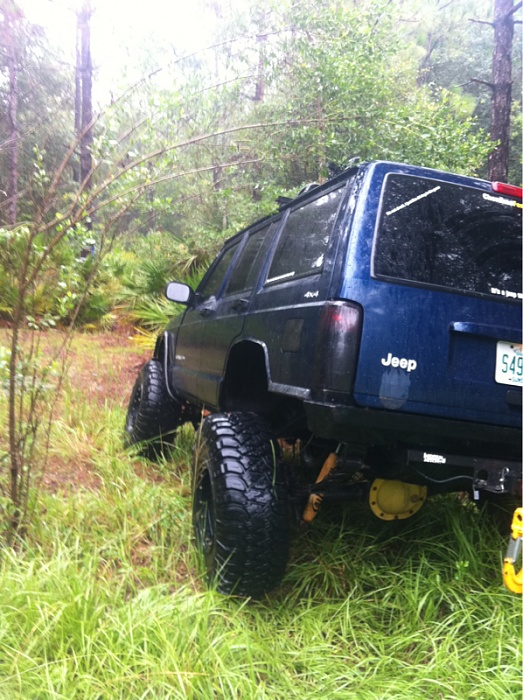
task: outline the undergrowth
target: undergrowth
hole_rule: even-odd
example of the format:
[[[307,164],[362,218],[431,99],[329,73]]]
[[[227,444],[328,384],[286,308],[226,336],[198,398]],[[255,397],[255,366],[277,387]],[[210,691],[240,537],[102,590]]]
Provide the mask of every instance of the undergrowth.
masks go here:
[[[43,491],[29,536],[15,551],[2,551],[0,568],[0,698],[8,700],[151,698],[273,700],[287,698],[357,700],[502,700],[521,697],[521,600],[503,589],[499,569],[506,539],[482,512],[454,497],[441,497],[428,502],[414,519],[401,523],[381,523],[361,504],[322,510],[311,528],[296,533],[288,572],[280,588],[259,602],[224,597],[206,588],[191,544],[190,477],[192,431],[184,428],[171,455],[154,465],[121,448],[121,433],[132,376],[125,374],[120,393],[106,396],[103,406],[76,383],[93,359],[100,383],[116,371],[123,354],[117,342],[100,350],[100,337],[83,338],[74,362],[61,413],[53,428],[52,455],[67,465],[82,465],[96,476],[96,482],[74,484],[74,477],[61,488]]]

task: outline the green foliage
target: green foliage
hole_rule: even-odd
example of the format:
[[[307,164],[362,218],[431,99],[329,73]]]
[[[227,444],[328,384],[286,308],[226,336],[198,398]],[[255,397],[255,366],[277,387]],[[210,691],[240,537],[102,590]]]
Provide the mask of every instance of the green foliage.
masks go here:
[[[13,38],[17,60],[17,119],[19,132],[18,189],[25,194],[19,200],[20,220],[30,221],[36,203],[40,201],[41,195],[38,185],[38,179],[42,172],[35,171],[34,145],[38,143],[41,150],[45,148],[47,173],[54,172],[65,154],[73,131],[73,120],[71,116],[74,102],[74,77],[64,69],[68,62],[60,48],[51,46],[42,27],[29,23],[24,17],[23,12],[17,11],[15,3],[3,3],[0,13],[0,73],[3,78],[0,82],[0,103],[5,106],[8,100],[9,81],[5,77],[8,73],[8,54],[6,50],[8,42],[4,34],[4,16],[11,14],[15,17],[10,26],[10,32]],[[10,119],[7,109],[3,108],[0,113],[0,192],[9,191],[8,184]],[[7,207],[1,206],[0,211],[0,226],[7,222]],[[68,186],[71,172],[67,172]]]
[[[93,195],[71,185],[70,176],[75,155],[70,158],[55,189],[51,184],[64,143],[69,142],[60,125],[70,99],[71,83],[66,91],[59,71],[52,80],[42,77],[50,96],[38,92],[35,103],[41,111],[53,95],[56,124],[47,123],[50,138],[40,139],[42,123],[36,131],[23,131],[22,182],[30,196],[23,200],[23,218],[40,220],[45,231],[34,242],[34,263],[46,257],[40,276],[32,286],[28,315],[94,326],[114,322],[113,306],[136,307],[136,299],[157,298],[168,280],[194,274],[209,264],[224,238],[274,210],[276,196],[293,194],[306,182],[326,179],[332,167],[344,167],[350,158],[399,160],[469,174],[480,172],[491,145],[479,124],[486,125],[478,82],[456,85],[474,65],[487,70],[491,40],[489,29],[469,21],[471,12],[489,13],[488,3],[455,3],[373,0],[358,3],[305,1],[301,2],[231,4],[215,16],[216,47],[186,59],[177,59],[152,80],[143,82],[114,101],[96,122],[93,146]],[[8,319],[17,297],[16,270],[21,261],[21,247],[28,228],[2,232],[0,247],[0,315]],[[25,32],[30,40],[20,55],[22,95],[29,77],[46,76],[57,57],[41,53],[46,40],[42,31],[21,22],[15,38],[21,43]],[[93,290],[86,291],[93,261],[80,252],[94,242],[97,255],[106,251],[106,231],[112,227],[126,238],[136,257],[125,261],[121,253],[113,251],[113,262],[102,264],[97,256]],[[66,231],[63,241],[45,257],[48,240]],[[89,213],[81,223],[76,216],[89,200]],[[521,130],[517,114],[513,120],[515,145]],[[32,106],[22,97],[24,125]],[[155,53],[151,49],[147,60],[152,71]],[[0,161],[0,183],[7,166]]]
[[[403,23],[403,41],[418,58],[418,82],[427,85],[436,85],[466,101],[469,111],[477,119],[477,124],[485,133],[489,133],[491,114],[491,89],[494,29],[492,25],[494,8],[494,3],[487,0],[461,0],[449,3],[438,0],[409,0],[403,3],[403,16],[409,20]],[[522,53],[521,48],[522,30],[521,21],[516,18],[512,56],[512,88],[513,108],[516,113],[512,122],[514,128],[511,136],[509,182],[518,183],[521,179],[521,128],[517,117],[521,112],[521,65]],[[476,169],[481,176],[487,176],[486,162]]]
[[[39,270],[28,292],[24,307],[26,315],[39,320],[39,325],[43,318],[48,326],[57,321],[64,323],[70,322],[81,298],[85,292],[87,283],[90,277],[93,261],[90,256],[82,257],[83,251],[89,250],[95,241],[82,225],[78,224],[66,232],[61,241],[49,249],[49,244],[56,234],[56,230],[43,234],[33,235],[29,226],[22,226],[12,230],[0,229],[0,287],[2,302],[0,309],[0,315],[10,320],[18,295],[21,267],[24,263],[25,251],[29,252],[27,275],[31,275],[34,270]],[[87,312],[87,318],[90,313],[95,313],[97,293],[93,293],[91,300],[92,312]],[[108,307],[102,313],[109,311]]]
[[[149,344],[154,344],[154,335],[164,328],[166,324],[176,311],[176,307],[162,296],[168,282],[174,280],[187,281],[194,289],[217,250],[217,241],[205,248],[202,241],[197,245],[188,246],[161,232],[154,232],[146,236],[141,236],[135,239],[132,245],[132,252],[116,249],[107,256],[102,265],[95,284],[95,290],[100,292],[100,285],[113,279],[112,302],[117,308],[119,314],[150,333],[144,336]]]
[[[448,92],[416,85],[417,65],[405,53],[395,28],[401,9],[382,2],[371,2],[361,5],[301,3],[293,15],[294,31],[288,42],[287,62],[274,67],[274,83],[282,86],[280,119],[285,115],[296,120],[293,129],[283,127],[273,140],[273,157],[278,151],[290,155],[291,170],[287,176],[314,180],[327,177],[329,162],[342,167],[353,156],[369,159],[388,159],[472,173],[485,158],[490,147],[484,136],[474,132],[474,121],[456,100],[451,100]]]

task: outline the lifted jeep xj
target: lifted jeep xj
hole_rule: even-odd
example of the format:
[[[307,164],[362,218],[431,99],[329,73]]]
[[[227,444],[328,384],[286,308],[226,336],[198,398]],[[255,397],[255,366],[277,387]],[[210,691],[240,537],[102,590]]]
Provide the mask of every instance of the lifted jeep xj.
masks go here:
[[[173,320],[158,339],[153,357],[140,372],[130,399],[126,427],[128,441],[155,451],[184,422],[201,423],[195,446],[193,482],[193,519],[196,541],[211,581],[223,592],[259,596],[279,583],[287,562],[291,513],[298,511],[300,520],[311,522],[322,500],[366,498],[375,516],[387,520],[408,518],[422,506],[428,494],[468,490],[476,499],[511,498],[521,494],[521,390],[523,375],[521,324],[521,188],[385,161],[355,166],[323,184],[309,187],[274,215],[255,223],[227,241],[196,291],[181,283],[168,284],[167,298],[186,305],[184,313]],[[300,468],[281,460],[281,444],[300,442]]]

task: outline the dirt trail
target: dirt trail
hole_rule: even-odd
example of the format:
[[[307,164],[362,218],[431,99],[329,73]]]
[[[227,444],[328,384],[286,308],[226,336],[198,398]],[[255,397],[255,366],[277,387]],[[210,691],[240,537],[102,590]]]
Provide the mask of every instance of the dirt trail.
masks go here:
[[[59,440],[52,439],[48,463],[43,479],[43,487],[53,492],[70,491],[79,488],[97,488],[101,485],[93,464],[93,452],[96,448],[96,437],[93,432],[103,434],[105,422],[104,415],[106,410],[119,406],[123,408],[127,405],[132,386],[142,365],[151,355],[151,350],[143,350],[132,344],[128,330],[101,334],[79,334],[75,337],[69,356],[69,368],[64,387],[64,398],[60,400],[55,416],[65,425]],[[90,429],[98,419],[100,424],[99,429]]]

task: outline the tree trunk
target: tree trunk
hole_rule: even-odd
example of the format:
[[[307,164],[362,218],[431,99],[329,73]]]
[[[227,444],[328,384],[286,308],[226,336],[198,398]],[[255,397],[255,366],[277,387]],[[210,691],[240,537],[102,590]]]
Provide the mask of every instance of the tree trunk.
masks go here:
[[[498,144],[489,156],[488,171],[488,176],[491,181],[501,181],[506,182],[508,177],[511,99],[512,85],[512,48],[514,29],[514,23],[513,14],[515,9],[513,0],[495,0],[493,65],[492,72],[492,93],[491,126],[490,137]]]
[[[90,43],[90,22],[92,14],[91,0],[84,0],[83,6],[78,15],[78,27],[80,35],[80,52],[81,66],[80,70],[81,82],[81,108],[80,131],[80,180],[85,183],[85,190],[90,190],[92,186],[92,160],[91,149],[93,137],[92,132],[92,67]]]
[[[258,64],[254,102],[262,102],[265,94],[265,45],[267,37],[265,34],[260,34],[255,38],[258,45]]]
[[[16,224],[18,212],[18,180],[19,174],[18,167],[19,145],[18,120],[18,61],[13,32],[13,23],[17,17],[9,16],[6,12],[4,16],[3,29],[3,35],[7,56],[8,74],[7,118],[9,133],[8,137],[9,159],[7,188],[8,206],[8,220],[11,225]]]
[[[80,17],[77,14],[76,39],[76,54],[75,77],[75,103],[74,126],[76,136],[79,140],[81,137],[82,110],[82,66]],[[75,159],[73,166],[73,180],[77,183],[81,183],[80,163]]]

